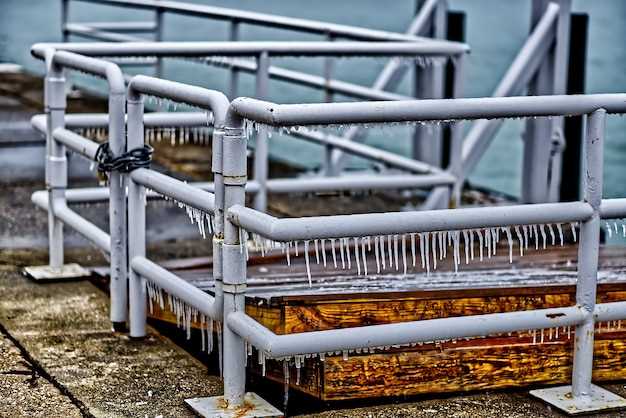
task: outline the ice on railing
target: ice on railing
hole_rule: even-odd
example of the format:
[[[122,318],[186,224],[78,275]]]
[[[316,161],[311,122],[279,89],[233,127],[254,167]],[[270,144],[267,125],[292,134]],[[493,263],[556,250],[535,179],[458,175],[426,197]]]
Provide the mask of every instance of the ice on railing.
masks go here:
[[[191,223],[197,225],[200,234],[204,239],[214,234],[215,227],[213,215],[170,197],[159,193],[147,187],[146,189],[162,198],[164,200],[173,204],[186,211]]]
[[[616,219],[604,221],[604,228],[609,239],[614,238],[612,237],[619,238],[626,238],[626,220],[624,219],[619,220]]]
[[[248,138],[265,131],[270,139],[273,134],[284,135],[290,135],[300,133],[313,133],[317,132],[326,133],[334,131],[339,136],[343,136],[350,128],[369,129],[375,129],[383,131],[404,127],[411,127],[409,128],[422,127],[428,129],[433,129],[445,126],[454,126],[463,122],[475,119],[446,119],[411,121],[375,122],[365,123],[334,123],[303,125],[281,126],[275,126],[252,120],[244,119],[244,131]],[[552,116],[526,116],[520,117],[489,118],[491,119],[523,121],[529,119],[545,119],[552,120]],[[563,117],[570,117],[569,114]]]
[[[172,146],[191,144],[195,145],[208,146],[212,144],[212,137],[213,129],[206,127],[164,127],[160,128],[149,128],[145,130],[145,142],[149,144],[154,144],[163,142],[168,143]]]
[[[204,146],[210,146],[212,143],[213,128],[205,126],[181,127],[164,126],[162,127],[147,127],[144,132],[144,140],[146,144],[168,143],[172,146],[186,145],[188,144]],[[108,141],[108,127],[95,127],[93,128],[84,128],[72,129],[76,133],[95,142],[104,142]]]
[[[575,326],[561,326],[541,329],[530,329],[521,331],[460,338],[400,344],[372,347],[364,347],[347,350],[343,350],[315,353],[300,354],[284,357],[273,357],[268,353],[258,350],[249,342],[245,341],[247,357],[245,365],[252,364],[248,358],[256,356],[256,360],[261,369],[261,373],[264,377],[267,371],[266,364],[267,360],[274,360],[283,362],[283,370],[284,378],[288,379],[293,367],[296,371],[296,385],[300,384],[301,369],[305,368],[305,362],[309,359],[317,359],[321,362],[325,362],[329,357],[335,360],[349,361],[351,356],[354,356],[397,351],[406,349],[435,350],[441,351],[474,345],[476,340],[481,340],[487,338],[500,338],[513,340],[517,343],[534,345],[552,343],[559,341],[572,341],[575,337]],[[616,320],[596,323],[595,328],[595,334],[624,332],[621,321]]]
[[[146,280],[146,285],[148,296],[148,305],[150,314],[154,314],[154,305],[158,306],[163,311],[168,310],[173,313],[176,318],[176,324],[178,328],[182,328],[186,333],[187,340],[191,338],[192,326],[200,330],[202,352],[211,353],[214,348],[214,330],[217,334],[219,351],[221,355],[221,324],[202,314],[195,308],[189,305],[183,300],[170,294],[152,282]]]
[[[477,257],[479,261],[496,256],[499,242],[503,241],[507,243],[509,264],[517,256],[522,257],[531,245],[535,250],[546,249],[548,245],[555,246],[564,246],[564,226],[570,230],[573,240],[577,239],[576,231],[577,223],[557,224],[525,225],[458,230],[343,238],[303,240],[304,249],[303,253],[309,285],[312,284],[310,255],[312,246],[315,252],[315,263],[326,268],[331,266],[326,259],[327,246],[330,246],[334,268],[338,268],[338,257],[342,269],[350,270],[355,266],[357,275],[380,274],[384,272],[401,272],[406,275],[410,271],[421,271],[427,274],[441,266],[451,252],[454,271],[458,272],[460,265],[474,263]],[[240,237],[242,244],[248,235],[252,236],[253,248],[259,250],[262,256],[279,249],[285,255],[287,264],[291,265],[292,257],[298,257],[298,241],[288,242],[276,242],[254,233],[250,234],[242,229]],[[369,260],[373,257],[375,270],[369,269]],[[338,249],[339,257],[335,254]]]

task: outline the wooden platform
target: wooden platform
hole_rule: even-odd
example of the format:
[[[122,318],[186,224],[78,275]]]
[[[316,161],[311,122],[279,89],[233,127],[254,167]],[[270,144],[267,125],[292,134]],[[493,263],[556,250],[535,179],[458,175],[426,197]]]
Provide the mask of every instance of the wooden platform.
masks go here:
[[[460,274],[455,275],[445,260],[438,272],[427,275],[420,271],[405,275],[383,275],[355,276],[354,272],[336,271],[316,264],[312,254],[313,286],[309,287],[301,255],[288,266],[282,256],[251,257],[249,269],[249,289],[246,312],[277,334],[284,334],[465,315],[568,306],[575,304],[576,246],[567,246],[533,251],[509,264],[507,250],[500,251],[498,256],[482,263],[464,264]],[[573,329],[559,328],[432,343],[367,352],[341,353],[305,359],[299,372],[291,361],[289,386],[323,400],[337,400],[466,391],[565,383],[570,381],[574,337]],[[596,333],[594,369],[594,381],[626,380],[626,322],[600,323]],[[598,302],[626,301],[626,249],[618,247],[602,248]],[[195,259],[187,263],[180,261],[170,263],[169,268],[176,268],[178,274],[211,294],[210,260]],[[267,360],[266,378],[285,383],[283,362]],[[254,353],[248,362],[249,372],[262,374]],[[175,323],[171,314],[155,309],[154,318]]]

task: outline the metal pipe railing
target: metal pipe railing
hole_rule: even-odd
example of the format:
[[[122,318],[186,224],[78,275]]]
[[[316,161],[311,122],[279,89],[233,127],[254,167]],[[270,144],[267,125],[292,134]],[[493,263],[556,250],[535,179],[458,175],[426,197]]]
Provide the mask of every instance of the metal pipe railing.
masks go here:
[[[239,98],[233,101],[232,107],[242,117],[251,121],[277,127],[342,124],[447,121],[498,118],[569,116],[590,114],[599,109],[605,109],[608,114],[617,114],[626,112],[626,94],[610,94],[566,95],[469,98],[465,99],[433,99],[406,101],[304,104],[278,104],[250,98]]]
[[[227,219],[244,229],[272,240],[282,242],[287,241],[369,236],[485,228],[504,226],[575,222],[587,220],[592,214],[592,208],[585,202],[541,204],[451,209],[424,211],[376,213],[279,219],[243,206],[232,206],[227,213]]]
[[[31,196],[31,200],[35,205],[44,210],[49,212],[54,211],[55,215],[64,223],[70,226],[92,242],[100,249],[108,253],[110,252],[110,236],[95,225],[82,217],[68,207],[63,199],[56,199],[52,201],[52,209],[50,206],[46,191],[37,191]]]
[[[228,311],[225,306],[224,314],[228,327],[259,349],[261,358],[276,357],[354,349],[358,346],[372,347],[439,339],[457,338],[549,326],[548,322],[564,320],[568,325],[576,325],[576,338],[572,392],[577,399],[589,395],[591,388],[595,302],[599,241],[599,222],[604,204],[604,215],[626,215],[625,200],[602,200],[602,159],[606,113],[626,113],[626,94],[605,95],[521,97],[417,101],[280,105],[255,99],[241,98],[232,101],[231,110],[250,122],[279,127],[333,124],[376,123],[436,120],[546,116],[585,115],[589,119],[584,147],[586,174],[583,181],[584,200],[578,202],[416,212],[331,216],[279,219],[243,206],[241,181],[233,191],[235,197],[226,199],[225,224],[230,232],[232,245],[240,244],[236,227],[258,234],[261,238],[279,242],[304,240],[305,244],[310,240],[393,235],[440,231],[454,231],[498,227],[575,222],[581,223],[576,306],[545,311],[533,311],[446,319],[315,332],[296,335],[277,336],[246,315],[241,300]],[[224,252],[224,280],[240,285],[246,284],[245,254],[236,252]],[[224,154],[224,161],[237,168],[231,175],[246,179],[245,139]],[[234,370],[230,397],[235,399],[243,387],[241,370]],[[626,312],[621,305],[598,308],[603,315],[615,318]],[[229,366],[237,368],[236,356],[232,356]]]
[[[165,292],[184,301],[190,306],[212,319],[221,321],[221,305],[215,298],[211,296],[155,263],[143,257],[137,256],[130,261],[130,267],[142,277],[147,280],[155,284]]]
[[[130,335],[136,339],[146,336],[146,286],[144,280],[148,279],[163,289],[167,290],[156,276],[166,276],[173,282],[177,282],[172,274],[157,269],[145,259],[145,206],[146,186],[169,198],[174,199],[202,213],[197,213],[196,221],[203,226],[205,213],[215,215],[213,246],[214,265],[213,274],[216,285],[215,301],[209,310],[202,310],[198,303],[201,292],[189,284],[185,293],[177,294],[182,300],[188,302],[184,295],[196,295],[190,304],[214,319],[222,321],[222,255],[224,195],[222,169],[222,138],[228,118],[229,101],[221,92],[140,75],[132,78],[128,86],[128,148],[144,146],[144,110],[143,95],[152,95],[193,105],[212,112],[214,116],[213,147],[213,161],[212,168],[215,184],[215,195],[203,192],[192,186],[147,169],[137,169],[130,173],[128,197],[129,201],[129,258],[133,261],[129,279],[129,289]]]
[[[44,99],[46,111],[46,141],[47,145],[46,178],[49,200],[49,211],[48,209],[50,266],[59,269],[63,266],[64,259],[63,246],[63,222],[61,217],[68,215],[64,194],[67,184],[67,161],[65,155],[65,145],[54,137],[54,131],[65,126],[66,90],[64,68],[70,68],[106,78],[109,91],[108,105],[109,111],[108,124],[110,149],[114,157],[125,152],[125,87],[123,74],[118,66],[110,62],[65,51],[58,51],[53,48],[42,47],[38,51],[37,57],[45,60],[46,66],[45,89]],[[110,231],[111,295],[111,306],[110,315],[114,328],[123,330],[127,315],[127,289],[126,284],[127,268],[126,243],[126,205],[124,177],[114,171],[110,177],[109,216]],[[69,143],[80,142],[80,138],[70,133],[62,131],[58,134]],[[93,146],[88,146],[89,151],[93,151]],[[69,226],[78,222],[68,222]]]
[[[149,188],[162,195],[176,200],[182,203],[211,214],[215,213],[215,199],[214,194],[206,192],[186,183],[152,170],[139,168],[130,173],[130,177],[135,183]]]
[[[262,25],[260,26],[324,35],[330,34],[338,38],[342,38],[365,41],[409,41],[436,42],[431,39],[385,31],[344,25],[305,19],[273,15],[212,6],[173,1],[135,0],[75,0],[80,1],[124,7],[159,11],[168,13],[224,20],[241,24]],[[445,41],[435,41],[441,44],[456,44],[455,42]]]
[[[387,346],[405,345],[440,340],[450,340],[526,330],[578,325],[591,316],[589,312],[579,306],[568,307],[444,318],[337,329],[280,335],[276,335],[243,312],[234,312],[227,317],[227,325],[268,357],[278,359],[295,355],[314,354],[369,348],[379,348]],[[621,314],[626,314],[622,309]]]

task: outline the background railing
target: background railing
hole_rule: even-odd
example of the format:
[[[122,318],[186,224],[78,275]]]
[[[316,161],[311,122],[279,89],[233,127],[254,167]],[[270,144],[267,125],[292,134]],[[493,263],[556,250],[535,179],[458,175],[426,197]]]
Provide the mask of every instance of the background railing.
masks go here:
[[[129,31],[147,31],[155,34],[154,39],[163,41],[164,15],[169,14],[198,17],[229,22],[228,41],[239,41],[242,24],[323,35],[330,41],[342,38],[363,41],[421,41],[438,44],[445,43],[447,2],[443,0],[417,1],[417,14],[403,34],[240,10],[170,1],[144,0],[115,0],[100,2],[111,6],[154,11],[154,21],[117,24],[102,22],[71,23],[69,19],[69,0],[62,0],[64,41],[70,34],[110,41],[130,41],[139,39],[128,35]],[[494,98],[522,94],[526,89],[533,94],[562,94],[566,92],[569,51],[571,2],[567,0],[532,0],[530,35],[493,93]],[[564,143],[576,148],[580,145],[577,138],[565,138],[562,117],[549,121],[527,121],[524,139],[523,175],[521,180],[522,202],[543,202],[559,200]],[[500,120],[475,122],[463,138],[461,170],[455,186],[458,191],[486,151],[502,124]],[[332,81],[333,63],[332,58],[327,58],[323,77],[272,66],[269,70],[270,76],[296,83],[315,85],[325,91],[325,101],[332,101],[333,94],[341,93],[342,82]],[[436,127],[422,128],[416,127],[413,140],[412,158],[440,167],[446,158],[442,156],[443,141],[433,139],[442,137],[442,130]],[[421,98],[444,98],[444,69],[441,65],[424,68],[415,68],[414,96]],[[381,72],[372,86],[372,90],[394,90],[407,71],[406,67],[390,61]],[[332,156],[325,155],[323,159],[324,168],[321,173],[336,174],[345,168],[348,159],[341,149],[332,149]],[[236,60],[229,63],[231,75],[229,98],[237,95],[238,73],[255,70],[255,63],[244,60]],[[446,207],[446,189],[434,188],[428,201],[438,203],[435,207]],[[361,140],[366,136],[360,127],[353,127],[340,136],[346,141]],[[455,95],[462,91],[462,86],[455,82]],[[381,93],[388,95],[384,100],[392,99],[393,93]],[[96,0],[75,0],[90,3]],[[438,39],[423,39],[420,35]]]
[[[102,57],[183,57],[210,61],[214,57],[232,57],[251,56],[257,59],[256,86],[256,98],[266,98],[269,93],[268,89],[270,61],[272,57],[299,56],[311,57],[316,56],[372,56],[414,58],[453,58],[456,64],[455,85],[461,88],[462,64],[467,49],[461,45],[431,45],[423,43],[373,42],[305,42],[296,44],[285,42],[248,42],[228,43],[182,42],[141,43],[130,42],[121,44],[97,43],[42,44],[32,47],[34,55],[42,57],[49,48]],[[254,159],[254,179],[258,188],[254,196],[256,209],[266,210],[268,192],[282,193],[301,190],[305,181],[309,191],[320,190],[380,189],[389,187],[394,181],[399,180],[395,188],[438,188],[448,196],[455,180],[449,173],[437,166],[396,155],[365,145],[343,140],[334,135],[302,131],[291,131],[286,133],[323,145],[327,156],[326,161],[330,161],[333,150],[340,150],[409,173],[401,179],[394,175],[360,178],[324,178],[314,181],[299,179],[268,180],[269,149],[268,133],[264,128],[256,131]],[[457,165],[460,157],[460,130],[454,129],[449,159],[452,165]],[[381,99],[381,94],[368,94],[369,99]],[[328,165],[325,171],[328,177],[333,171]],[[447,206],[449,198],[445,198],[440,205]],[[343,89],[343,94],[351,92]],[[362,91],[355,96],[363,95]]]

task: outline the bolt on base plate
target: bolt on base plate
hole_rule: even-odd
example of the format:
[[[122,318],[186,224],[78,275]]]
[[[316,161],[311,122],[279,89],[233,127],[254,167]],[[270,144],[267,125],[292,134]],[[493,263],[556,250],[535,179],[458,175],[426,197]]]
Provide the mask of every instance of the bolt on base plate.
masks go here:
[[[535,390],[530,391],[530,394],[550,404],[569,415],[587,414],[596,412],[613,410],[626,408],[626,399],[598,386],[592,384],[589,396],[574,398],[571,391],[572,389],[571,385]]]
[[[28,277],[38,282],[48,282],[66,280],[71,280],[84,279],[88,278],[92,275],[90,271],[75,263],[66,264],[59,268],[54,268],[47,265],[39,266],[28,266],[23,269],[23,273]]]
[[[192,398],[184,400],[188,406],[197,414],[202,417],[229,418],[278,417],[282,417],[283,413],[274,407],[255,393],[249,392],[245,394],[244,403],[241,407],[234,409],[228,409],[228,406],[223,396],[199,398]]]

